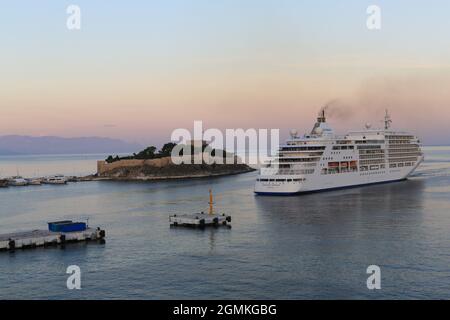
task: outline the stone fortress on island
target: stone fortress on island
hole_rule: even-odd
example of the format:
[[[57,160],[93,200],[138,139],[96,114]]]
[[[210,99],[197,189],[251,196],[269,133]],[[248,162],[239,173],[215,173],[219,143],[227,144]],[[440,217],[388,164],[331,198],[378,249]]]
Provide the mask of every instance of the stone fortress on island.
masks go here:
[[[222,150],[214,150],[212,154],[222,154],[223,158],[228,157],[233,157],[234,161],[230,165],[224,160],[222,165],[217,163],[209,164],[203,162],[199,164],[189,163],[175,164],[172,160],[171,153],[176,144],[168,143],[163,146],[161,150],[156,154],[156,147],[150,147],[137,154],[123,158],[110,156],[105,160],[97,161],[97,178],[113,180],[140,180],[145,181],[171,179],[199,178],[206,177],[232,175],[254,171],[254,169],[242,163],[238,157]],[[204,140],[202,143],[202,153],[208,145]],[[193,149],[193,143],[192,142],[192,156],[199,153]]]

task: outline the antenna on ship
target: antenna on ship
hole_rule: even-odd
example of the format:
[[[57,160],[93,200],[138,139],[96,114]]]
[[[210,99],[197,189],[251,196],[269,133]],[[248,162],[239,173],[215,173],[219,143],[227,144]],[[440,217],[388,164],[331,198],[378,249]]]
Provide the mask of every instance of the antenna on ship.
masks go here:
[[[385,112],[385,121],[384,119],[385,125],[385,130],[388,130],[389,129],[392,122],[391,118],[389,114],[388,109],[386,109]]]

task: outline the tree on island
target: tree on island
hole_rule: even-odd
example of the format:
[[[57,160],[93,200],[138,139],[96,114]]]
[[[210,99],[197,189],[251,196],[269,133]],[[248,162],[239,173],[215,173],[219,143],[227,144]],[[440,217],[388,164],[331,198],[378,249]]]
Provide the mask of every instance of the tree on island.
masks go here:
[[[137,154],[134,158],[137,159],[154,159],[155,157],[155,153],[157,149],[156,147],[152,146],[150,146],[145,149]]]
[[[162,148],[156,154],[157,148],[154,146],[150,146],[143,150],[137,153],[133,153],[133,155],[129,156],[122,157],[109,155],[105,160],[107,163],[111,163],[122,160],[128,160],[135,159],[144,160],[153,159],[171,156],[171,152],[176,145],[176,143],[169,142],[169,143],[164,144]]]
[[[176,145],[175,143],[170,142],[165,144],[164,144],[160,151],[159,150],[159,155],[163,157],[167,157],[172,155],[171,154],[173,149]]]
[[[105,161],[108,163],[111,163],[122,160],[131,160],[135,159],[144,160],[154,159],[166,157],[170,157],[173,150],[178,144],[172,142],[168,142],[163,145],[161,149],[157,153],[157,148],[154,146],[150,146],[143,150],[137,153],[133,153],[133,155],[127,156],[122,157],[109,155]],[[200,149],[193,144],[189,145],[188,143],[185,147],[190,148],[190,154],[192,155],[196,154],[200,152],[205,152],[206,148],[208,147],[208,143],[203,140]],[[229,156],[233,157],[233,154],[229,154],[225,151],[220,149],[210,149],[211,156],[216,157],[214,156],[225,158]],[[183,156],[183,150],[182,148],[177,156]]]

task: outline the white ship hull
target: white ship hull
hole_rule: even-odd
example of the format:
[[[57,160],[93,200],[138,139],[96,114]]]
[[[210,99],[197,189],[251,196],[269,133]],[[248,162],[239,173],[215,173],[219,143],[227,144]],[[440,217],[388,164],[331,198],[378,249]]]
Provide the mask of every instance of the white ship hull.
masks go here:
[[[286,175],[266,176],[260,176],[261,179],[267,178],[267,180],[287,180],[285,181],[269,181],[265,182],[259,181],[256,182],[254,192],[260,195],[290,195],[313,192],[333,190],[334,189],[347,188],[375,184],[392,182],[404,180],[413,173],[418,166],[423,160],[423,155],[414,167],[405,167],[401,169],[390,169],[367,172],[354,172],[343,175],[338,174],[332,175],[310,175],[298,176]],[[288,181],[295,179],[304,179],[304,181]]]

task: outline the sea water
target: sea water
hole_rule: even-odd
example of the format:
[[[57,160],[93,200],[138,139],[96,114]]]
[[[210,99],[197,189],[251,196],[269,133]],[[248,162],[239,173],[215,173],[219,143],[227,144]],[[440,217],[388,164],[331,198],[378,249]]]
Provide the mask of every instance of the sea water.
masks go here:
[[[106,244],[72,244],[62,248],[46,248],[0,253],[0,299],[314,299],[318,298],[329,299],[401,299],[450,298],[450,147],[426,147],[426,160],[408,181],[288,197],[254,196],[253,186],[257,173],[207,179],[143,183],[133,182],[87,182],[56,186],[46,185],[0,189],[0,233],[45,227],[47,221],[67,219],[86,221],[92,226],[100,226],[106,230]],[[47,172],[56,167],[59,174],[94,173],[96,160],[104,156],[61,156],[25,160],[21,157],[0,157],[0,167],[15,171],[16,164],[24,170]],[[210,187],[215,193],[215,211],[233,215],[232,228],[200,229],[169,228],[169,215],[207,210]],[[66,269],[72,265],[80,266],[81,273],[81,290],[68,290]],[[381,271],[381,290],[368,290],[366,283],[369,276],[366,272],[369,265],[378,265]]]

